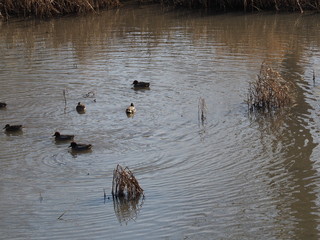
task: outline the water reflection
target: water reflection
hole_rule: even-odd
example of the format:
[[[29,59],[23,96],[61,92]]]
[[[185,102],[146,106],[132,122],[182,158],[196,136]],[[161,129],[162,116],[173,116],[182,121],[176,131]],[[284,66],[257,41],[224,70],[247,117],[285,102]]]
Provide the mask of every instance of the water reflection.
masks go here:
[[[113,196],[113,201],[114,211],[117,218],[120,224],[126,223],[125,224],[127,225],[129,221],[134,221],[136,220],[144,202],[145,198],[143,194],[141,195],[136,196],[138,197],[128,199],[126,196],[122,197],[117,197]]]
[[[126,112],[127,117],[129,118],[133,118],[135,114],[136,113],[132,113]]]
[[[12,131],[4,131],[7,136],[19,136],[23,135],[23,131],[21,128],[20,130]]]
[[[292,197],[289,206],[291,209],[290,213],[296,218],[294,229],[296,239],[309,238],[317,239],[319,235],[319,228],[318,230],[319,221],[318,217],[320,213],[316,205],[316,201],[317,197],[316,192],[317,185],[316,183],[319,179],[317,172],[314,168],[314,163],[311,159],[312,152],[318,144],[314,142],[310,129],[309,123],[313,121],[310,115],[312,108],[308,103],[306,99],[307,92],[300,87],[308,83],[301,77],[304,73],[304,67],[300,64],[302,52],[289,52],[282,63],[282,68],[285,69],[286,78],[291,80],[296,87],[297,91],[297,105],[294,109],[292,117],[286,118],[285,123],[287,127],[283,131],[284,136],[283,141],[287,147],[283,152],[286,160],[284,163],[291,181],[287,184],[293,188],[289,189],[283,189],[286,193]]]
[[[310,129],[309,122],[313,121],[310,116],[310,110],[313,108],[306,102],[306,91],[301,88],[301,84],[307,84],[301,77],[303,74],[303,70],[299,64],[299,53],[290,56],[297,58],[286,57],[281,66],[286,79],[294,84],[296,92],[296,104],[291,110],[287,109],[273,114],[266,114],[262,116],[261,114],[254,115],[254,119],[259,125],[259,129],[261,132],[261,143],[263,144],[265,153],[269,148],[277,156],[281,155],[281,158],[275,158],[278,162],[271,161],[267,175],[270,177],[270,187],[276,191],[275,199],[279,213],[278,220],[278,224],[282,224],[285,218],[293,224],[288,225],[285,231],[287,236],[292,232],[296,239],[301,239],[307,236],[311,239],[316,239],[319,234],[318,226],[319,222],[318,218],[319,214],[316,203],[317,197],[316,183],[319,179],[318,173],[314,168],[314,163],[311,159],[312,152],[318,144],[314,142]],[[270,135],[272,137],[270,143]]]
[[[141,91],[139,92],[149,91],[150,89],[150,87],[138,88],[133,87],[131,88],[138,92]]]
[[[70,149],[68,150],[71,155],[75,158],[79,157],[77,156],[79,155],[92,153],[92,149],[82,150],[78,151],[80,150]]]

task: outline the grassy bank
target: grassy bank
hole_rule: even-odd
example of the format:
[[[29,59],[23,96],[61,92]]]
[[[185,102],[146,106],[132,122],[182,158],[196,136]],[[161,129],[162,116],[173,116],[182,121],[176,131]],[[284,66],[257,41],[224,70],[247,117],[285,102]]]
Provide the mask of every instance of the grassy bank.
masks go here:
[[[0,0],[0,13],[3,18],[7,19],[10,17],[25,17],[34,16],[38,18],[47,18],[71,14],[80,14],[107,8],[117,7],[121,4],[119,0]]]
[[[101,9],[112,8],[134,3],[141,4],[153,2],[166,7],[170,6],[175,7],[180,7],[193,9],[200,8],[205,8],[217,11],[261,11],[265,10],[286,11],[298,11],[303,12],[307,10],[320,11],[320,4],[319,0],[121,0],[42,0],[0,0],[0,17],[7,19],[10,17],[26,17],[33,16],[39,18],[47,18],[71,14],[81,14],[94,11]]]
[[[207,8],[219,11],[232,11],[236,10],[251,11],[276,10],[274,11],[298,11],[303,12],[307,10],[313,10],[320,11],[320,4],[319,0],[161,0],[162,3],[166,5],[167,4],[173,5],[178,7],[179,6],[191,8],[197,8],[201,7],[203,8]]]

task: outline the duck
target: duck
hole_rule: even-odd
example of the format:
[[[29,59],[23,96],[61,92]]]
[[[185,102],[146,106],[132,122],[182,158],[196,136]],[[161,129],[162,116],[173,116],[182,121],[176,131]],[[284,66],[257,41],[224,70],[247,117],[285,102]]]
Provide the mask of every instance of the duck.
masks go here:
[[[5,129],[7,131],[12,131],[10,132],[16,131],[20,131],[22,129],[22,125],[14,125],[6,124],[4,128],[2,129]]]
[[[80,102],[79,101],[76,107],[76,110],[81,113],[85,112],[86,108],[84,104],[80,104],[82,103]]]
[[[134,114],[136,111],[135,107],[133,103],[131,103],[131,105],[126,108],[126,113],[129,114]]]
[[[0,102],[0,108],[5,108],[7,105],[5,102]]]
[[[72,150],[80,150],[78,151],[84,150],[88,150],[92,148],[92,145],[90,144],[77,144],[77,143],[73,141],[70,145],[69,148],[72,148]]]
[[[150,84],[149,82],[140,82],[136,80],[134,80],[132,84],[134,85],[134,88],[149,88]]]
[[[59,133],[61,132],[55,132],[55,134],[53,135],[55,138],[55,140],[62,140],[60,141],[69,140],[73,140],[74,136],[75,135],[63,135]]]

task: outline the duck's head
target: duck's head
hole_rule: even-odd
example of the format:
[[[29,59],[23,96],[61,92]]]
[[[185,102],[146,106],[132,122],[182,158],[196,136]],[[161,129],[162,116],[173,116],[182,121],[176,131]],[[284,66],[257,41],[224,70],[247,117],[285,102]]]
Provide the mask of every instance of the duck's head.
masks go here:
[[[134,85],[138,84],[138,81],[136,80],[134,80],[132,84]]]
[[[132,102],[130,106],[134,107],[134,104]]]
[[[7,123],[3,129],[6,129],[10,127],[9,123],[8,125]]]
[[[53,136],[59,137],[60,135],[60,133],[59,132],[55,132],[55,134]]]

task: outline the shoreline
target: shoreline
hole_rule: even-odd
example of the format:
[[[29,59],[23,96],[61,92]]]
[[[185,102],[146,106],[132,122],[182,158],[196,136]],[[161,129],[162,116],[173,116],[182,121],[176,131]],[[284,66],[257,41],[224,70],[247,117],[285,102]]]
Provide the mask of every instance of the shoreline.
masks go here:
[[[261,5],[255,5],[254,1],[245,1],[234,0],[231,2],[226,3],[222,0],[213,2],[209,0],[205,1],[197,0],[193,1],[183,0],[124,0],[125,1],[117,0],[51,0],[53,1],[39,0],[35,1],[29,0],[24,1],[18,0],[7,0],[3,3],[0,3],[0,19],[7,21],[12,18],[30,18],[47,19],[69,15],[80,15],[104,10],[127,7],[137,7],[150,4],[158,4],[165,7],[169,7],[173,9],[207,9],[214,12],[262,12],[266,11],[283,12],[298,12],[302,13],[312,11],[316,13],[320,13],[320,5],[318,6],[317,0],[310,0],[300,3],[300,0],[295,0],[289,5],[284,1],[279,0],[277,1],[263,0],[258,3]]]

